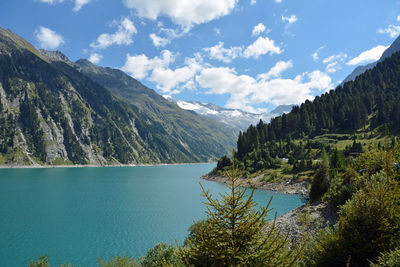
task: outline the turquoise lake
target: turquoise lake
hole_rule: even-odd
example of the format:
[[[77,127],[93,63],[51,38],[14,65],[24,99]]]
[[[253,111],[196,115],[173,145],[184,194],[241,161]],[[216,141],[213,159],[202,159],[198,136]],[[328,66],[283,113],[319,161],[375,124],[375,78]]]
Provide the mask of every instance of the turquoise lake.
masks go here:
[[[27,266],[30,259],[37,259],[38,255],[48,255],[52,266],[68,262],[77,266],[96,266],[96,260],[100,256],[105,260],[117,255],[140,256],[148,249],[161,242],[182,244],[187,234],[187,230],[194,220],[205,218],[205,208],[199,182],[213,193],[223,192],[226,188],[223,184],[201,180],[200,177],[210,171],[216,164],[195,164],[187,165],[85,168],[0,169],[0,266],[15,267]],[[272,193],[268,191],[256,190],[255,199],[260,205],[266,205],[272,195],[272,205],[278,216],[303,204],[303,200],[299,196]]]

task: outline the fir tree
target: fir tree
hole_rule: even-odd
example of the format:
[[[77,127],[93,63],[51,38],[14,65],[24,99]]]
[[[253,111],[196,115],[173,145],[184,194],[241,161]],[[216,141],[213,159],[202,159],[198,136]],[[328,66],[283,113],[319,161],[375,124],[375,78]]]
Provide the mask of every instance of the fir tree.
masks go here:
[[[238,179],[241,173],[238,169],[233,157],[232,169],[224,174],[229,180],[229,192],[220,195],[221,199],[214,199],[211,194],[202,187],[203,191],[203,195],[207,200],[207,220],[196,223],[191,229],[191,233],[185,243],[185,247],[179,248],[179,252],[182,262],[187,266],[289,266],[294,263],[295,258],[287,248],[287,239],[282,237],[275,227],[274,223],[268,225],[267,215],[271,210],[269,207],[272,198],[266,207],[256,208],[256,203],[253,198],[254,190],[247,196],[247,190],[238,186]]]

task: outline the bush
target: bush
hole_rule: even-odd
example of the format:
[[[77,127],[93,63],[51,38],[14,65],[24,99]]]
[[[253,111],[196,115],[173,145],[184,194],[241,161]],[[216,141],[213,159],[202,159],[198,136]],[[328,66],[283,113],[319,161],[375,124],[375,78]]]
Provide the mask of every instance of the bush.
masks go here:
[[[352,266],[367,266],[369,261],[373,261],[377,259],[382,252],[392,249],[400,244],[400,196],[399,187],[396,182],[389,182],[384,172],[375,175],[366,183],[365,188],[361,189],[353,195],[352,199],[348,201],[341,208],[337,225],[333,228],[321,233],[315,242],[315,246],[307,254],[306,258],[307,266],[346,266],[347,262]]]
[[[97,264],[102,267],[138,267],[140,266],[135,259],[126,256],[124,257],[115,256],[112,260],[108,261],[103,261],[103,260],[99,258],[97,261]]]
[[[310,201],[313,202],[319,199],[327,192],[329,185],[328,179],[329,169],[328,165],[324,160],[320,165],[314,176],[311,185],[310,194]]]
[[[177,253],[175,247],[164,243],[161,243],[152,248],[147,251],[145,256],[141,259],[140,264],[140,265],[144,267],[163,266],[183,266],[180,262],[178,256],[177,258]]]
[[[396,267],[400,266],[400,247],[398,247],[398,248],[382,254],[381,255],[376,262],[377,263],[371,263],[370,267]]]

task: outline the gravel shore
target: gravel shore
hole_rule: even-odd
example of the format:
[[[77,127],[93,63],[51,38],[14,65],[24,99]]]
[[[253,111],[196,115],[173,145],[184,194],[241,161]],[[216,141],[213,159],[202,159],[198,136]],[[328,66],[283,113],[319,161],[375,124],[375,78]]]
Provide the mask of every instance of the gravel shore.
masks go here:
[[[308,184],[305,182],[296,183],[284,182],[280,182],[276,183],[272,182],[266,182],[262,180],[263,176],[259,176],[252,178],[239,178],[239,182],[241,186],[246,187],[274,191],[287,194],[296,194],[306,198],[308,195]],[[223,183],[227,183],[227,178],[223,176],[213,175],[206,175],[201,178],[209,181],[213,181]]]

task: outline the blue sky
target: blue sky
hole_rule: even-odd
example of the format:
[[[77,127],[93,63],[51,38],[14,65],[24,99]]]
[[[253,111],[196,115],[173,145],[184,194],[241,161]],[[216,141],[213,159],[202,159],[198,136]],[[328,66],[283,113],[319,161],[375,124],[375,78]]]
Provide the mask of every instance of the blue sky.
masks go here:
[[[386,0],[195,0],[0,0],[0,27],[11,29],[38,48],[61,51],[73,61],[82,58],[90,59],[95,64],[121,69],[162,95],[171,95],[178,99],[208,102],[231,108],[238,108],[251,112],[265,112],[281,104],[297,104],[335,87],[358,65],[375,61],[400,33],[400,1]]]

